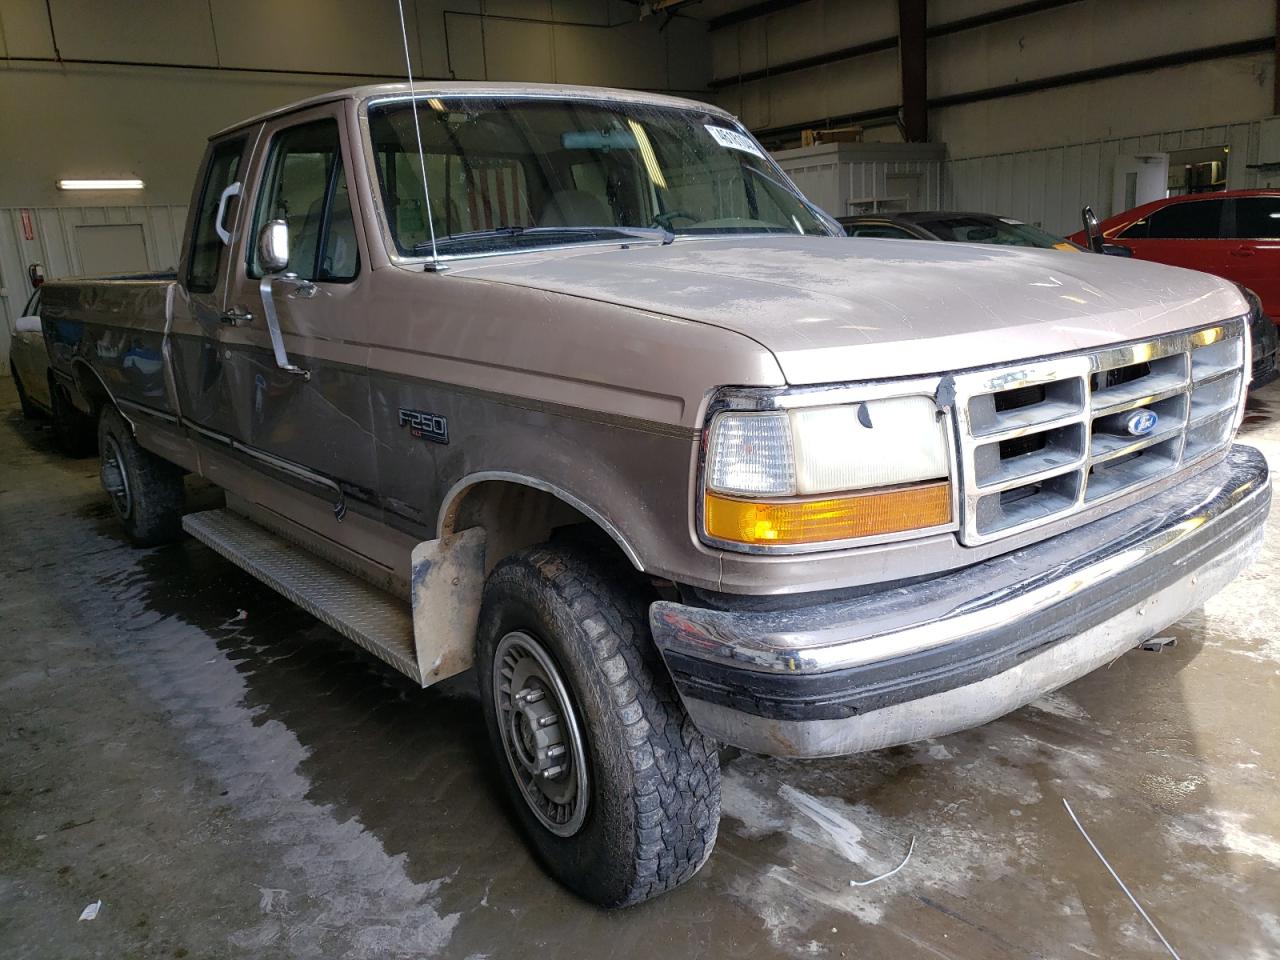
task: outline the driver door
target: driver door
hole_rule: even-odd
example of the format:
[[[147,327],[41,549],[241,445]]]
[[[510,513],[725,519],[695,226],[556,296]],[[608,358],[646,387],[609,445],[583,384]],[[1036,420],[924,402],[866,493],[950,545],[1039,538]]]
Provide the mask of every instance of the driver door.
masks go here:
[[[287,461],[336,483],[352,500],[375,500],[376,462],[371,423],[367,358],[362,321],[368,307],[367,256],[350,178],[351,149],[341,105],[328,105],[286,117],[267,125],[248,182],[253,185],[229,285],[225,314],[240,321],[222,326],[221,339],[235,437],[254,452]],[[255,242],[265,223],[283,219],[289,228],[288,266],[280,272],[264,270]],[[273,347],[267,299],[274,310],[287,363],[282,366]]]

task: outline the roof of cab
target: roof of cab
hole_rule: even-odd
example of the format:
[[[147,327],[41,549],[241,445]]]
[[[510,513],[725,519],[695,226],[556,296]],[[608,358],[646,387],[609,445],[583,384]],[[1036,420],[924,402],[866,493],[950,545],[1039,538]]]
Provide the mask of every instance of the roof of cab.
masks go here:
[[[554,84],[446,81],[422,81],[414,83],[413,94],[416,99],[456,96],[563,98],[607,100],[699,109],[730,117],[722,108],[704,102],[661,94],[615,88]],[[408,83],[388,83],[351,87],[317,95],[276,108],[238,122],[220,130],[210,136],[211,140],[276,117],[326,103],[345,100],[361,100],[384,97],[407,97],[411,91]]]

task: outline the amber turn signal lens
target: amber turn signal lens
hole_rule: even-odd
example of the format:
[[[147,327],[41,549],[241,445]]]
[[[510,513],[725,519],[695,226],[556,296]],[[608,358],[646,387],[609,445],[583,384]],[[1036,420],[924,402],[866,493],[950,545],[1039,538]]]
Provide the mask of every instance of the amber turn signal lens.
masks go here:
[[[747,544],[778,545],[819,543],[889,534],[944,525],[951,521],[951,486],[945,481],[900,487],[833,498],[781,501],[757,501],[723,497],[713,493],[706,493],[704,519],[707,534],[717,539]]]

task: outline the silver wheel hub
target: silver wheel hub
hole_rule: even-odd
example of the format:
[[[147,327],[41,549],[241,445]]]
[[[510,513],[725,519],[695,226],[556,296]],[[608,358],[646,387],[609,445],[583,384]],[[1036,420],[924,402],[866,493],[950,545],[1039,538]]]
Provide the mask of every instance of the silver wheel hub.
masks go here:
[[[104,438],[100,468],[100,476],[102,485],[111,498],[117,514],[123,519],[128,519],[132,509],[132,498],[122,454],[115,438],[109,435]]]
[[[525,632],[517,631],[505,635],[498,645],[494,662],[494,699],[506,759],[528,806],[548,830],[560,836],[571,836],[580,829],[585,819],[588,794],[583,736],[566,685],[555,662],[537,640]]]

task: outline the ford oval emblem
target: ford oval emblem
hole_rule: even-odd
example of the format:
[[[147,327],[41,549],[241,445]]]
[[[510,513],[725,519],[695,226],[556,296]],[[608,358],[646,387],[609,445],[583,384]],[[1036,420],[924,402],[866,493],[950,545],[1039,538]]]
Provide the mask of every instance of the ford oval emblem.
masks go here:
[[[1158,424],[1159,418],[1156,413],[1148,409],[1137,409],[1128,415],[1125,421],[1125,425],[1128,433],[1134,436],[1146,436],[1152,433]]]

